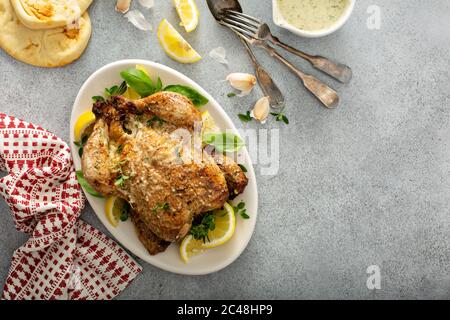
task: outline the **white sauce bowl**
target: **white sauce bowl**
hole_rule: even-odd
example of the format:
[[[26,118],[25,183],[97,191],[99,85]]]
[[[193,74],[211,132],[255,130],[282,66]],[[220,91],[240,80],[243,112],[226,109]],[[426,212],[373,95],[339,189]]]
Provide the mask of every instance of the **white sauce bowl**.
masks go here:
[[[284,28],[300,36],[308,38],[316,38],[323,37],[335,32],[343,26],[347,21],[351,15],[355,6],[356,0],[349,0],[349,4],[343,13],[337,21],[328,28],[315,31],[308,31],[300,29],[287,22],[279,9],[277,0],[272,0],[273,6],[273,19],[274,23],[280,27]]]

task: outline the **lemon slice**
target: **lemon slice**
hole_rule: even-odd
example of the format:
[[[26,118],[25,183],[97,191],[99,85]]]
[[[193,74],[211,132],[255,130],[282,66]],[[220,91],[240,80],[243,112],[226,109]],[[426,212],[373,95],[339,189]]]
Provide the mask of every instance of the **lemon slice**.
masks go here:
[[[204,134],[215,133],[221,132],[220,131],[215,122],[213,118],[208,111],[205,111],[201,113],[202,121],[202,138]]]
[[[206,250],[202,248],[203,243],[204,242],[200,240],[196,240],[191,236],[193,235],[187,235],[189,236],[185,237],[180,246],[180,254],[183,261],[183,262],[188,263],[189,259],[193,256],[203,253]]]
[[[158,28],[158,39],[162,47],[169,57],[180,63],[193,63],[200,60],[201,57],[191,46],[176,30],[166,19],[163,19],[160,24]]]
[[[202,240],[196,240],[190,235],[184,238],[180,246],[180,255],[183,261],[187,264],[191,257],[202,253],[207,249],[213,248],[224,244],[231,239],[235,230],[236,221],[233,207],[226,202],[222,210],[214,210],[215,220],[215,228],[213,231],[209,231],[208,235],[209,241],[204,243]]]
[[[223,209],[214,211],[215,217],[215,230],[209,231],[208,236],[209,240],[202,244],[202,248],[207,249],[216,247],[224,244],[231,239],[234,233],[236,224],[235,215],[233,207],[229,204],[225,202]]]
[[[95,120],[95,116],[93,112],[92,111],[88,111],[84,113],[77,119],[77,120],[74,127],[74,138],[76,142],[81,142],[83,134],[83,133],[88,126],[92,124]]]
[[[105,204],[105,213],[108,220],[111,224],[113,227],[117,227],[120,221],[126,217],[128,216],[129,206],[129,204],[124,200],[120,198],[113,196],[108,198],[107,197]]]
[[[197,26],[199,22],[199,11],[196,4],[195,0],[173,0],[174,4],[181,21],[180,25],[185,27],[186,32],[190,32],[194,30]]]

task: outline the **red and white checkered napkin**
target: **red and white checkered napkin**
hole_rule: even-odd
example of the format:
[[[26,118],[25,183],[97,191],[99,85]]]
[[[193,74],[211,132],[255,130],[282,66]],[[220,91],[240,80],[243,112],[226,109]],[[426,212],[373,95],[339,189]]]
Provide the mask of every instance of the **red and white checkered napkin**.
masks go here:
[[[6,171],[8,175],[0,179],[0,192],[11,209],[17,230],[31,234],[28,241],[14,253],[9,274],[4,287],[3,299],[111,299],[125,289],[141,270],[140,266],[116,243],[94,228],[78,219],[84,202],[80,187],[76,179],[69,148],[66,143],[54,135],[39,127],[0,113],[0,171]]]

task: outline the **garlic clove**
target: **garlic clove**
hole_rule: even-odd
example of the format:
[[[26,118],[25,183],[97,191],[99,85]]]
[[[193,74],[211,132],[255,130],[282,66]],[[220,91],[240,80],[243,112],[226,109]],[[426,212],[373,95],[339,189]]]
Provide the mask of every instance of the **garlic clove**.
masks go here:
[[[115,9],[117,12],[124,13],[128,12],[130,7],[131,1],[132,0],[117,0]]]
[[[270,106],[270,104],[269,97],[263,97],[257,101],[252,111],[251,112],[251,116],[262,123],[266,123],[265,122],[269,114]]]
[[[256,77],[250,74],[242,73],[232,73],[227,76],[226,80],[229,81],[230,85],[234,88],[241,91],[241,94],[245,95],[249,93],[253,88],[257,82]]]

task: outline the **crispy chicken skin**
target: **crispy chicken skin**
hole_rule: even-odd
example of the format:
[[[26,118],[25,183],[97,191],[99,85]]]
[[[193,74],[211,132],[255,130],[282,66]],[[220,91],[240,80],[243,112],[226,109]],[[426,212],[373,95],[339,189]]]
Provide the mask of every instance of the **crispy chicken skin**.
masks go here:
[[[187,98],[179,94],[170,92],[161,92],[140,100],[131,100],[118,96],[106,101],[96,102],[92,108],[97,118],[93,130],[84,148],[82,159],[82,168],[85,178],[95,190],[106,195],[115,195],[128,201],[133,209],[133,219],[140,239],[152,255],[164,250],[168,242],[175,242],[185,236],[190,229],[194,217],[208,211],[221,208],[228,199],[230,194],[235,195],[242,192],[248,182],[236,162],[228,161],[225,166],[222,159],[217,154],[213,157],[203,150],[201,146],[200,130],[194,130],[195,126],[201,126],[201,114]],[[214,158],[221,159],[219,166]],[[199,148],[195,147],[196,141],[200,143]]]
[[[151,255],[155,255],[166,250],[170,243],[157,237],[147,226],[142,220],[139,215],[132,211],[131,218],[135,226],[136,231],[138,235],[138,237],[141,242]]]

